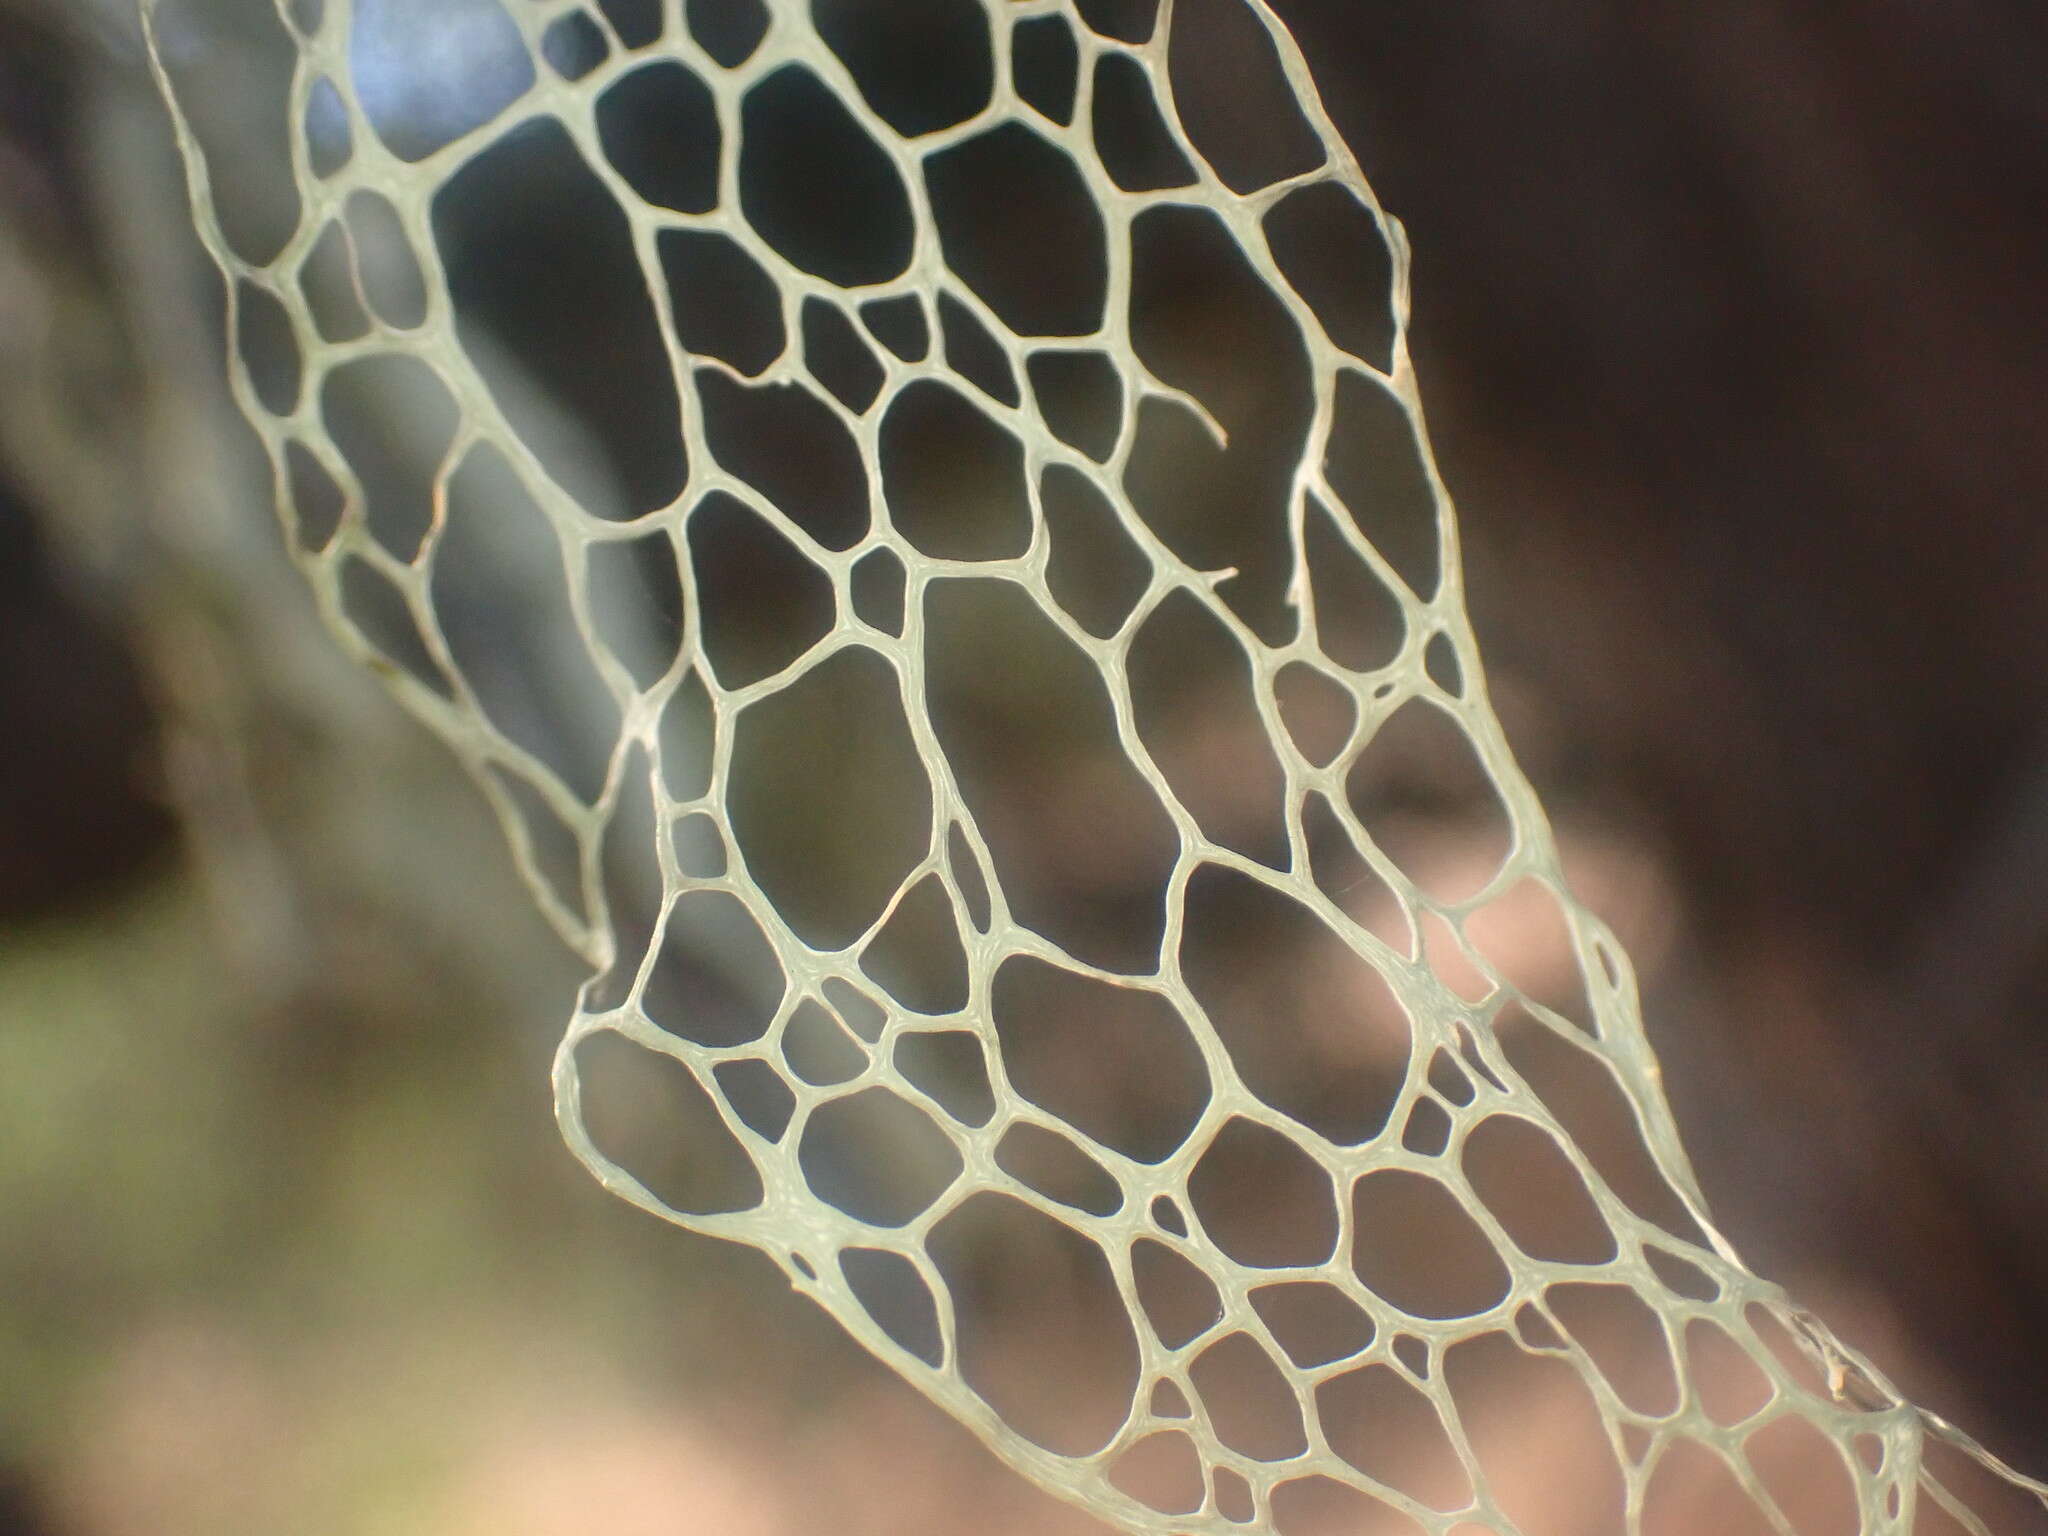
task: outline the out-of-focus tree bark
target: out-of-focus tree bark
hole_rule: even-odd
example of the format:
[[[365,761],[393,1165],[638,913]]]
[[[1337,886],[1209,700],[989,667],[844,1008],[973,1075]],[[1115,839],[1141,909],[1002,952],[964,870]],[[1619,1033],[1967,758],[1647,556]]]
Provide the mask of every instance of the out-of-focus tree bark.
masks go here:
[[[1415,338],[1435,435],[1468,539],[1473,615],[1499,680],[1531,694],[1557,752],[1530,765],[1559,808],[1630,805],[1679,858],[1721,1038],[1699,1039],[1650,999],[1652,1031],[1709,1192],[1767,1274],[1812,1267],[1861,1272],[2039,1454],[2048,1378],[2011,1361],[2046,1357],[2048,1166],[2035,1120],[2047,1070],[2048,932],[2038,897],[2048,873],[2048,450],[2038,417],[2047,393],[2048,21],[2020,6],[1863,3],[1827,11],[1770,0],[1667,9],[1600,3],[1469,7],[1386,0],[1279,0],[1379,194],[1408,224],[1417,253]]]

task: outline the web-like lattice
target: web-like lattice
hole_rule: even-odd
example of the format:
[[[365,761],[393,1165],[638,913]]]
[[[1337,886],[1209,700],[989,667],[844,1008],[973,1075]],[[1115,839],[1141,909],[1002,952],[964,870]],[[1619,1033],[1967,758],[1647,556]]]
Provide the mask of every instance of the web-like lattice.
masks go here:
[[[1553,836],[1492,712],[1463,604],[1455,530],[1426,443],[1405,337],[1407,258],[1266,0],[819,0],[259,0],[228,6],[145,4],[204,239],[228,277],[235,390],[271,458],[290,537],[333,625],[474,770],[549,918],[594,968],[557,1058],[559,1119],[570,1146],[611,1191],[663,1218],[761,1249],[853,1335],[1032,1478],[1132,1532],[1521,1531],[1549,1519],[1493,1451],[1503,1412],[1571,1421],[1607,1514],[1567,1529],[1778,1531],[1985,1531],[1927,1460],[1930,1421],[1737,1259],[1707,1220],[1660,1091],[1625,957],[1563,884]],[[573,424],[518,368],[504,325],[533,311],[604,329],[588,373],[632,373],[634,408]],[[1151,293],[1180,284],[1256,307],[1292,352],[1209,389]],[[534,235],[628,251],[635,282],[583,296],[531,259],[510,292],[471,280],[462,241]],[[1204,523],[1198,482],[1291,391],[1277,474]],[[1336,978],[1333,1018],[1291,1017],[1246,984],[1267,944]],[[225,15],[237,45],[279,67],[273,98],[230,112],[205,73]],[[1450,784],[1483,835],[1429,839],[1390,785]],[[1077,912],[1058,868],[1094,851],[1126,872],[1115,912]],[[1561,962],[1529,968],[1502,936],[1542,931]],[[1211,737],[1156,701],[1196,689]],[[1055,1363],[1037,1378],[1004,1372],[1020,1349]]]

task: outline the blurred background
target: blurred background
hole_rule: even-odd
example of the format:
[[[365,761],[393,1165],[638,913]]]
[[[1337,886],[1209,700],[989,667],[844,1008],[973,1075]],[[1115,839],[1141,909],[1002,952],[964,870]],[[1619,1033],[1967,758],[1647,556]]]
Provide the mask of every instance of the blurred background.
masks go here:
[[[34,1536],[271,1532],[1084,1532],[1099,1529],[1014,1480],[746,1252],[673,1231],[602,1195],[559,1146],[545,1067],[581,971],[519,888],[496,828],[449,758],[328,643],[279,544],[260,459],[221,386],[219,286],[188,231],[179,169],[124,6],[0,0],[0,1148],[0,1530]],[[1935,8],[1871,0],[1821,14],[1778,0],[1659,12],[1589,1],[1477,8],[1394,0],[1275,0],[1382,202],[1404,220],[1416,252],[1414,346],[1440,463],[1459,505],[1472,613],[1509,735],[1554,817],[1577,890],[1631,948],[1674,1108],[1712,1207],[1739,1249],[1931,1405],[2025,1468],[2048,1468],[2048,1047],[2048,550],[2043,228],[2048,206],[2048,21],[1976,0]]]

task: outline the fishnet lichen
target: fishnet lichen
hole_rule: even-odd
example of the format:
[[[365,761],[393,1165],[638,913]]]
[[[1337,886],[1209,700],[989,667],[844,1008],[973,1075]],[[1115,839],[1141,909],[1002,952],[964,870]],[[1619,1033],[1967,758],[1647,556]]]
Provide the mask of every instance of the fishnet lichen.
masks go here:
[[[1429,454],[1406,344],[1408,249],[1330,124],[1299,52],[1264,0],[1149,5],[1001,0],[906,8],[910,27],[947,25],[988,56],[950,112],[865,94],[850,8],[777,0],[585,6],[553,0],[250,0],[241,41],[287,60],[288,93],[225,125],[176,0],[143,0],[154,64],[173,112],[200,232],[228,279],[235,392],[271,459],[287,528],[327,620],[465,762],[498,810],[537,901],[593,970],[557,1056],[555,1095],[568,1145],[610,1190],[664,1219],[758,1247],[861,1342],[1038,1482],[1134,1533],[1324,1529],[1296,1512],[1350,1491],[1392,1529],[1514,1532],[1447,1366],[1476,1345],[1568,1369],[1594,1404],[1634,1533],[1662,1472],[1716,1458],[1773,1532],[1799,1529],[1757,1450],[1803,1425],[1808,1455],[1838,1462],[1863,1533],[1986,1527],[1924,1460],[1932,1433],[1995,1465],[1743,1266],[1708,1219],[1660,1089],[1625,955],[1565,886],[1552,833],[1491,708],[1465,609],[1454,520]],[[658,365],[673,448],[665,471],[623,486],[558,453],[548,403],[508,383],[451,284],[436,208],[473,166],[549,135],[594,178],[638,261],[649,330],[617,338]],[[1161,209],[1207,218],[1282,312],[1307,360],[1313,407],[1284,495],[1242,515],[1285,523],[1284,621],[1233,601],[1238,572],[1200,567],[1129,487],[1144,412],[1178,412],[1220,444],[1220,411],[1149,366],[1134,332],[1134,246]],[[1100,952],[1047,931],[933,702],[939,670],[1003,659],[934,653],[946,612],[1022,612],[1060,664],[1091,677],[1136,818],[1170,826],[1156,950]],[[1309,926],[1396,1003],[1404,1070],[1389,1115],[1348,1139],[1257,1074],[1195,979],[1190,893],[1222,879]],[[1041,1258],[1100,1275],[1121,1305],[1125,1406],[1100,1426],[1037,1423],[980,1379],[948,1253],[1002,1220],[1031,1229]],[[1160,1145],[1133,1149],[1048,1108],[998,1015],[1025,976],[1027,1006],[1059,1007],[1060,988],[1109,989],[1198,1059],[1204,1100]],[[1227,638],[1280,782],[1284,847],[1221,833],[1143,728],[1133,663],[1141,632],[1167,612]],[[1476,764],[1505,832],[1484,873],[1445,889],[1390,833],[1354,769],[1399,723],[1449,738]],[[830,618],[791,651],[712,666],[702,536],[717,519],[742,521],[829,596]],[[857,451],[858,506],[833,522],[731,469],[714,420],[763,385],[795,391]],[[586,1070],[623,1059],[642,1081],[667,1075],[696,1161],[726,1157],[737,1202],[613,1160],[585,1119]],[[1035,283],[1022,285],[939,215],[999,154],[1086,194]],[[918,851],[873,887],[858,923],[819,911],[760,851],[839,814],[903,819]],[[819,808],[762,804],[739,768],[742,739],[798,750],[807,731],[858,734],[922,786]],[[1371,222],[1389,257],[1379,331],[1276,252],[1279,210],[1319,197]],[[993,433],[1014,485],[914,491],[891,468],[891,433],[917,404]],[[1213,1220],[1202,1179],[1240,1151],[1287,1173],[1322,1223],[1304,1244],[1262,1244]],[[1123,602],[1099,613],[1069,590],[1051,490],[1058,475],[1083,485],[1141,557]],[[1648,1407],[1619,1389],[1574,1326],[1573,1300],[1597,1286],[1640,1303],[1671,1397]],[[1594,1238],[1569,1252],[1536,1237],[1471,1175],[1484,1143],[1582,1190]],[[1624,1180],[1537,1089],[1543,1057],[1624,1095],[1647,1159]],[[1532,906],[1564,932],[1582,1010],[1512,974],[1482,940],[1488,921]],[[678,947],[708,957],[759,1010],[754,1022],[695,1021],[650,998]],[[570,652],[493,656],[463,638],[477,604],[565,605]],[[608,113],[632,93],[662,96],[697,167],[636,160],[610,140]],[[1177,57],[1209,51],[1268,86],[1265,116],[1232,118],[1178,92]],[[795,211],[760,192],[758,157],[808,154],[788,125],[829,120],[840,141]],[[579,719],[570,749],[533,732],[492,672],[551,673]],[[407,477],[352,436],[358,397],[391,400],[428,472]],[[1367,925],[1311,859],[1330,840],[1394,898],[1398,921]],[[1063,368],[1114,380],[1109,428],[1076,431],[1040,379]],[[1367,657],[1346,636],[1340,573],[1398,609],[1398,644]],[[456,62],[468,84],[412,99],[376,62],[378,43]],[[750,290],[781,322],[758,356],[700,340]],[[1305,1356],[1279,1318],[1283,1293],[1351,1327],[1345,1346]],[[619,592],[626,566],[673,592],[681,627],[669,646]],[[1743,1358],[1767,1388],[1733,1414],[1708,1399],[1712,1349]],[[1361,413],[1395,429],[1368,482],[1330,470]],[[913,925],[961,962],[951,979],[879,962]],[[901,204],[896,245],[831,233],[867,199]],[[1317,690],[1341,724],[1321,745],[1283,716],[1289,686]],[[688,242],[728,264],[716,293],[669,280]],[[1169,1321],[1146,1294],[1162,1265],[1208,1303]],[[1284,1382],[1280,1403],[1248,1430],[1230,1395],[1250,1379]],[[1383,1234],[1469,1249],[1455,1284],[1434,1253],[1389,1255]],[[1440,1447],[1457,1471],[1432,1483],[1392,1468],[1375,1447],[1421,1460]],[[1145,1466],[1190,1466],[1194,1492],[1165,1498]],[[1427,513],[1421,534],[1393,518],[1403,472]],[[858,382],[821,380],[834,338]],[[1099,129],[1120,114],[1144,129],[1121,143]]]

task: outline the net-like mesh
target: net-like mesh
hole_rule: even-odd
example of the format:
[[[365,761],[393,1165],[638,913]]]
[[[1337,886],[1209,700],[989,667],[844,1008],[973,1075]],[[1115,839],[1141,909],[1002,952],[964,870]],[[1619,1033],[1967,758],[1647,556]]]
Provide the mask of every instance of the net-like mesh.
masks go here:
[[[164,0],[144,7],[204,238],[228,278],[235,390],[271,459],[289,532],[326,616],[476,773],[550,919],[594,968],[557,1058],[556,1095],[568,1144],[611,1191],[675,1223],[758,1247],[859,1340],[1031,1477],[1129,1531],[1986,1530],[1930,1456],[1956,1437],[1740,1263],[1708,1221],[1662,1096],[1620,947],[1564,887],[1554,838],[1489,705],[1405,343],[1407,257],[1265,0],[820,1]],[[1595,1496],[1562,1517],[1498,1448],[1503,1418],[1554,1416]],[[596,337],[552,394],[533,382],[533,315]],[[631,280],[585,293],[548,255],[605,240]],[[1324,1017],[1262,990],[1268,950],[1323,978]],[[274,70],[270,95],[210,89],[211,45],[231,33],[237,67]],[[1212,321],[1206,361],[1174,339],[1175,302],[1261,318]],[[477,245],[526,243],[512,281],[474,279]],[[1457,837],[1414,809],[1417,795],[1457,801]],[[1071,867],[1094,860],[1119,872],[1106,896]]]

